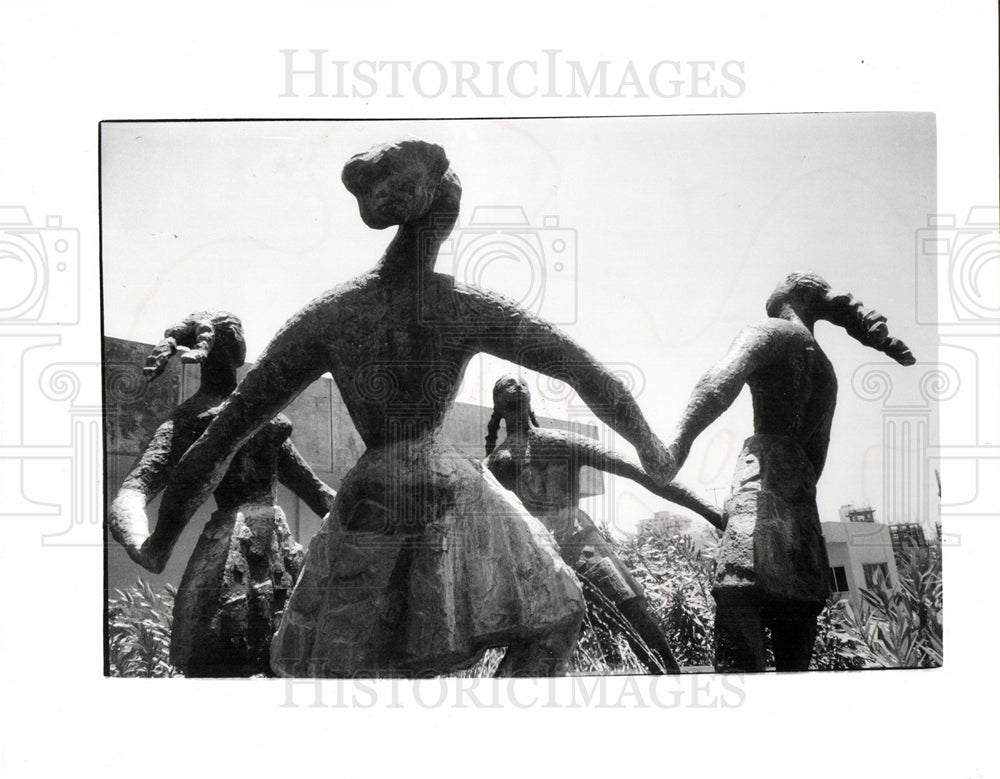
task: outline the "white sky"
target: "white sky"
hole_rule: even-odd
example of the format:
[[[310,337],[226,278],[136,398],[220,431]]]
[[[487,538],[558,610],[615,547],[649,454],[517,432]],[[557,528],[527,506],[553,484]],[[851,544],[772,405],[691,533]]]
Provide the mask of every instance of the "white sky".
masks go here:
[[[410,133],[443,144],[463,184],[463,214],[451,244],[461,276],[524,300],[540,300],[541,310],[599,358],[627,375],[654,430],[666,439],[699,376],[722,355],[740,328],[764,316],[763,304],[773,287],[794,269],[814,271],[888,316],[890,331],[907,342],[921,363],[936,360],[936,331],[915,321],[915,295],[934,299],[933,278],[915,282],[914,234],[935,210],[935,129],[930,114],[805,114],[799,115],[533,120],[104,124],[102,162],[103,261],[106,335],[155,342],[168,324],[199,308],[226,308],[243,318],[252,360],[286,319],[320,292],[373,266],[393,233],[372,231],[359,220],[355,199],[340,184],[340,169],[350,154]],[[843,503],[872,503],[882,520],[883,411],[880,403],[861,399],[852,389],[852,375],[864,363],[883,363],[896,392],[923,404],[916,390],[921,366],[904,369],[823,322],[816,335],[838,371],[840,390],[830,452],[819,493],[821,517],[831,521]],[[753,431],[748,391],[701,437],[679,479],[721,502],[742,440]],[[550,276],[541,291],[527,263],[472,252],[469,226],[474,207],[521,206],[530,224],[525,241],[541,249]],[[606,482],[610,493],[583,506],[594,516],[626,529],[668,504],[626,481]],[[571,393],[531,376],[537,412],[558,418],[592,419]],[[487,404],[493,381],[510,366],[485,356],[471,365],[458,400]],[[562,239],[575,258],[556,273],[555,240]],[[443,255],[437,269],[451,272],[456,263]],[[545,227],[545,216],[558,216],[559,227]],[[926,485],[906,485],[914,494]]]

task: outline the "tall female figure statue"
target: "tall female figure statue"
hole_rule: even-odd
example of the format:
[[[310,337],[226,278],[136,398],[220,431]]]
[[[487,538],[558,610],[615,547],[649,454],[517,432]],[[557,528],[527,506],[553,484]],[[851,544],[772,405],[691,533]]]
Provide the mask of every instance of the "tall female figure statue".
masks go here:
[[[731,495],[724,505],[725,528],[713,591],[716,602],[716,670],[764,671],[764,627],[770,627],[777,670],[807,670],[816,633],[816,619],[827,597],[829,569],[816,503],[816,484],[825,464],[835,406],[837,385],[833,367],[812,334],[817,320],[824,320],[844,328],[851,337],[907,366],[916,362],[906,345],[888,334],[885,317],[866,308],[850,295],[834,292],[826,281],[812,273],[793,273],[775,289],[765,305],[768,318],[741,331],[726,356],[702,377],[692,394],[669,449],[677,468],[684,462],[695,438],[733,403],[745,384],[750,386],[754,412],[754,435],[746,440],[735,471]]]
[[[588,515],[579,508],[582,466],[588,466],[633,480],[661,497],[693,510],[721,529],[721,514],[686,488],[675,483],[660,486],[644,472],[639,464],[602,446],[598,442],[571,432],[540,428],[531,409],[530,392],[526,381],[507,374],[498,380],[493,389],[494,408],[486,439],[487,467],[504,487],[514,492],[528,510],[552,532],[564,561],[617,608],[630,623],[640,641],[629,641],[636,655],[652,673],[680,673],[661,627],[650,610],[642,588]],[[506,439],[497,447],[497,435],[501,421],[505,425]]]
[[[331,507],[336,493],[317,478],[289,440],[292,425],[282,415],[269,419],[237,453],[214,492],[217,508],[201,535],[184,574],[175,599],[170,651],[170,662],[189,676],[245,676],[269,672],[270,640],[301,567],[303,550],[292,536],[281,508],[276,503],[276,481],[281,481],[322,517]],[[135,561],[159,574],[167,563],[167,555],[149,556],[143,545],[149,534],[146,506],[163,490],[186,449],[203,433],[237,385],[236,371],[245,361],[246,350],[241,321],[228,312],[196,312],[168,330],[148,358],[144,373],[148,381],[160,375],[179,347],[188,349],[180,358],[187,363],[201,363],[201,382],[196,394],[176,408],[170,418],[160,426],[123,483],[109,510],[109,531]]]
[[[552,674],[562,669],[576,640],[585,608],[578,584],[540,524],[483,467],[442,440],[441,426],[472,356],[483,351],[542,372],[559,372],[598,416],[633,444],[650,475],[663,471],[668,456],[625,387],[572,340],[504,298],[460,283],[433,270],[440,246],[457,221],[461,187],[441,146],[410,138],[357,155],[346,164],[341,179],[358,201],[362,221],[376,230],[398,224],[395,236],[374,269],[320,296],[285,323],[203,436],[186,453],[164,498],[159,524],[143,548],[153,558],[167,553],[187,518],[221,478],[231,457],[249,437],[323,373],[330,371],[366,450],[338,490],[337,501],[310,545],[301,575],[272,646],[272,665],[282,674],[316,676],[441,673],[471,665],[485,647],[509,646],[501,674]]]

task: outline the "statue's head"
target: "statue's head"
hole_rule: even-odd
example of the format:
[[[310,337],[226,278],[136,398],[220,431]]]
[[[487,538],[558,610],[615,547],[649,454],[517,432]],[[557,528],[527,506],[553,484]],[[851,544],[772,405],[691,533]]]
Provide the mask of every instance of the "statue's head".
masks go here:
[[[186,349],[181,356],[182,362],[202,364],[207,367],[235,376],[236,370],[244,364],[246,359],[246,345],[241,321],[233,314],[223,311],[204,311],[193,313],[180,322],[166,329],[162,340],[147,357],[143,371],[148,381],[154,379],[162,373],[170,359],[180,348]]]
[[[824,306],[828,296],[832,291],[829,283],[817,274],[796,272],[788,275],[785,280],[776,287],[766,302],[766,310],[769,317],[782,317],[782,312],[792,308],[801,316],[811,317],[814,321]]]
[[[527,382],[523,378],[510,374],[506,374],[496,381],[493,390],[494,409],[502,414],[508,411],[521,411],[525,413],[530,412],[530,403],[531,397]]]
[[[345,186],[358,200],[361,218],[369,227],[380,229],[413,221],[427,214],[435,200],[444,201],[457,213],[461,192],[461,188],[457,175],[452,171],[443,146],[416,138],[408,138],[397,142],[377,146],[350,159],[343,169],[342,180]]]
[[[493,389],[494,410],[488,425],[486,440],[486,455],[492,453],[496,445],[500,422],[506,418],[514,417],[522,422],[526,419],[531,425],[538,427],[538,423],[531,408],[531,396],[527,382],[522,378],[509,373],[497,380]]]
[[[836,292],[818,273],[791,273],[772,292],[766,303],[766,310],[769,317],[789,319],[795,317],[811,328],[818,319],[828,321],[845,329],[849,335],[865,345],[885,353],[904,366],[914,364],[916,360],[905,343],[889,335],[886,317],[874,310],[866,309],[861,302],[848,293]]]

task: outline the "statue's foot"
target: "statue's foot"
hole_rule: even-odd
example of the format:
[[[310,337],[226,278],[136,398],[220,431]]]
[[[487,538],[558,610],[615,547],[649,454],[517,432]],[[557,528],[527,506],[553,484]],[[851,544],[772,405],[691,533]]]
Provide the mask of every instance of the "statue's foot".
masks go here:
[[[145,539],[143,537],[138,539],[130,539],[119,541],[132,560],[142,565],[144,559],[142,555],[141,548]]]

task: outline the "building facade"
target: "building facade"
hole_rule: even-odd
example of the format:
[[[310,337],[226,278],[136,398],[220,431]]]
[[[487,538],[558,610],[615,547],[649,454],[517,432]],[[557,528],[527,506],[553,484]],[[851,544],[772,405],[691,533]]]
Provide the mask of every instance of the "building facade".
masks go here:
[[[840,509],[841,521],[821,522],[830,568],[829,574],[831,592],[850,601],[853,607],[858,608],[862,602],[861,588],[871,589],[878,584],[894,590],[898,585],[898,578],[891,527],[874,521],[874,509],[845,506]]]

